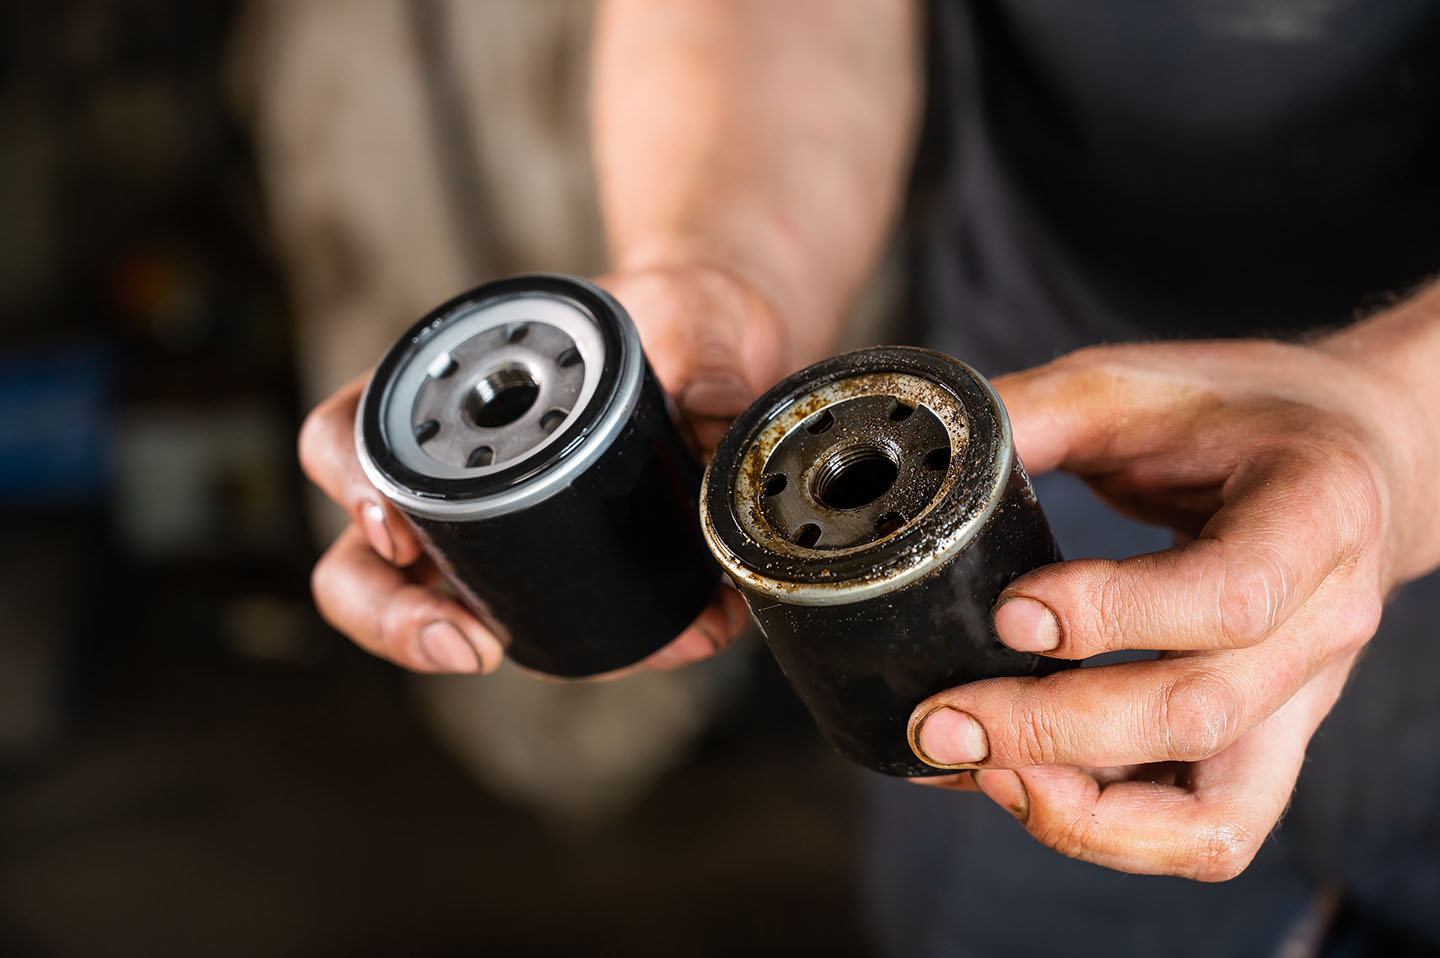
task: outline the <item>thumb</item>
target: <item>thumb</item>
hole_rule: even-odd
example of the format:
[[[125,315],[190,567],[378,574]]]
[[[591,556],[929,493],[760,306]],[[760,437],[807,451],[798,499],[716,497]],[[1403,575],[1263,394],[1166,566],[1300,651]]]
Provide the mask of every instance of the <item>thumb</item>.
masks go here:
[[[677,404],[683,414],[692,419],[715,419],[730,420],[739,415],[755,397],[758,391],[742,378],[740,373],[726,370],[711,369],[691,380],[682,387],[677,398]]]
[[[748,284],[727,273],[707,267],[670,267],[618,273],[599,279],[625,307],[639,331],[649,361],[661,383],[687,414],[703,417],[734,417],[782,374],[783,338],[777,318],[767,300]]]
[[[1151,448],[1158,432],[1174,433],[1177,402],[1182,398],[1175,389],[1154,388],[1150,377],[1135,374],[1137,370],[1117,358],[1123,347],[1102,347],[1071,354],[1037,368],[996,378],[993,383],[1009,414],[1016,450],[1027,470],[1036,475],[1058,468],[1083,473],[1093,473],[1115,468]]]

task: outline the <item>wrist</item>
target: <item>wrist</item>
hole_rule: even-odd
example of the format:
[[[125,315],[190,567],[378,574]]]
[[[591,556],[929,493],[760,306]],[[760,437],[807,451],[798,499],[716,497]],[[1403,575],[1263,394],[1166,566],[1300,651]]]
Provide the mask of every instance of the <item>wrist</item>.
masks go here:
[[[1316,348],[1345,364],[1353,373],[1353,398],[1367,407],[1363,418],[1372,436],[1384,449],[1384,467],[1391,498],[1392,578],[1399,584],[1440,567],[1440,511],[1432,508],[1440,493],[1440,379],[1434,372],[1440,362],[1440,283],[1388,310],[1316,341]]]

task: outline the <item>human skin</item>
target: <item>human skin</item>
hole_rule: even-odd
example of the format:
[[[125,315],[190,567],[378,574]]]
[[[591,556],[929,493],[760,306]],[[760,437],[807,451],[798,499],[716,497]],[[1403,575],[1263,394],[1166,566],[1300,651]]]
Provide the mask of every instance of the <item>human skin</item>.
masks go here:
[[[1016,649],[1072,660],[1120,649],[1161,650],[1160,659],[1069,671],[1034,679],[991,679],[940,693],[917,706],[909,729],[915,752],[933,765],[979,770],[931,783],[980,790],[1016,815],[1034,837],[1065,854],[1126,871],[1225,880],[1244,871],[1289,801],[1309,740],[1338,697],[1357,656],[1376,631],[1384,599],[1395,587],[1440,565],[1440,520],[1436,510],[1440,399],[1432,364],[1440,361],[1440,286],[1352,328],[1305,344],[1235,341],[1098,347],[995,382],[1010,412],[1019,454],[1034,473],[1060,468],[1080,476],[1118,512],[1177,531],[1177,547],[1120,561],[1081,559],[1048,566],[1015,580],[1004,592],[993,613],[999,638]]]
[[[848,304],[873,264],[902,197],[919,98],[916,11],[907,0],[790,0],[614,0],[598,8],[593,62],[592,111],[598,184],[613,271],[599,280],[631,313],[654,371],[705,449],[714,447],[729,420],[784,374],[827,355]],[[449,592],[401,515],[368,484],[355,456],[352,419],[367,376],[361,376],[318,405],[303,425],[298,449],[305,472],[352,520],[314,568],[311,591],[325,620],[369,651],[413,670],[431,672],[492,672],[504,658],[500,642]],[[748,619],[742,599],[725,587],[691,627],[644,664],[671,668],[710,654],[730,641]]]
[[[1019,453],[1033,472],[1062,468],[1080,474],[1120,511],[1177,529],[1177,548],[1120,562],[1078,559],[1017,579],[995,611],[997,633],[1012,647],[1072,659],[1122,647],[1165,651],[1160,660],[1072,671],[1037,680],[997,679],[952,689],[920,704],[911,723],[912,745],[927,762],[968,770],[938,783],[981,790],[1017,815],[1035,838],[1071,856],[1126,870],[1221,880],[1242,871],[1286,805],[1311,735],[1332,706],[1392,587],[1434,568],[1440,557],[1434,509],[1440,404],[1432,371],[1440,361],[1440,295],[1432,289],[1371,320],[1308,344],[1244,341],[1093,348],[996,383],[1010,410]],[[713,443],[726,420],[783,374],[829,353],[844,309],[871,265],[899,202],[918,99],[917,12],[902,0],[778,2],[771,0],[613,0],[599,9],[593,92],[597,170],[615,272],[601,280],[633,314],[656,373],[704,442]],[[329,621],[369,650],[413,669],[492,670],[503,656],[499,643],[445,591],[399,516],[364,482],[350,439],[359,379],[313,412],[300,439],[305,470],[354,520],[314,571],[316,602]],[[647,664],[671,667],[711,653],[745,620],[736,596],[724,590],[698,622]]]

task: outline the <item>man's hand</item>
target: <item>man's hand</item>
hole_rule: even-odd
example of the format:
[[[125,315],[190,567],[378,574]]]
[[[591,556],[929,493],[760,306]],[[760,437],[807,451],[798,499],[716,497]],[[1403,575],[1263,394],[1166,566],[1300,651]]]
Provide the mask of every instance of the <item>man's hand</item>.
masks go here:
[[[349,514],[351,523],[316,565],[311,580],[316,603],[326,621],[369,651],[412,670],[427,672],[492,672],[504,657],[501,644],[453,594],[422,550],[408,522],[368,483],[356,457],[353,439],[355,411],[368,374],[355,379],[314,409],[300,433],[299,454],[306,475]],[[767,301],[737,277],[705,266],[616,274],[598,281],[625,305],[639,329],[650,362],[708,455],[733,416],[786,371],[784,336]],[[727,644],[749,619],[742,598],[724,586],[687,631],[647,660],[650,667],[671,668],[705,657]]]
[[[1094,348],[996,383],[1010,412],[1021,459],[1037,474],[1058,467],[1080,475],[1119,512],[1177,530],[1176,548],[1119,562],[1087,559],[1059,563],[1025,575],[1006,588],[994,612],[998,635],[1015,649],[1075,660],[1118,649],[1161,650],[1160,659],[1069,671],[1041,678],[984,680],[936,695],[916,708],[911,721],[911,746],[930,764],[979,771],[939,780],[937,784],[979,789],[1015,814],[1035,838],[1068,855],[1127,871],[1226,880],[1245,869],[1288,802],[1309,740],[1338,697],[1356,657],[1375,631],[1387,591],[1433,566],[1436,420],[1414,393],[1344,344],[1291,345],[1241,341]]]

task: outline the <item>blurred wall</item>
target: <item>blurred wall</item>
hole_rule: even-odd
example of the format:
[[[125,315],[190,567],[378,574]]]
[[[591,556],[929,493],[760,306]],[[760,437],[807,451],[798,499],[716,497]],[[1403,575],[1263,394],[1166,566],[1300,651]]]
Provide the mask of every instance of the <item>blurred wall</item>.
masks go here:
[[[589,160],[585,111],[590,4],[552,0],[415,0],[258,0],[249,7],[235,51],[233,75],[238,97],[253,122],[270,211],[293,282],[306,393],[316,400],[371,365],[402,330],[434,305],[487,278],[530,269],[595,274],[604,263]]]

